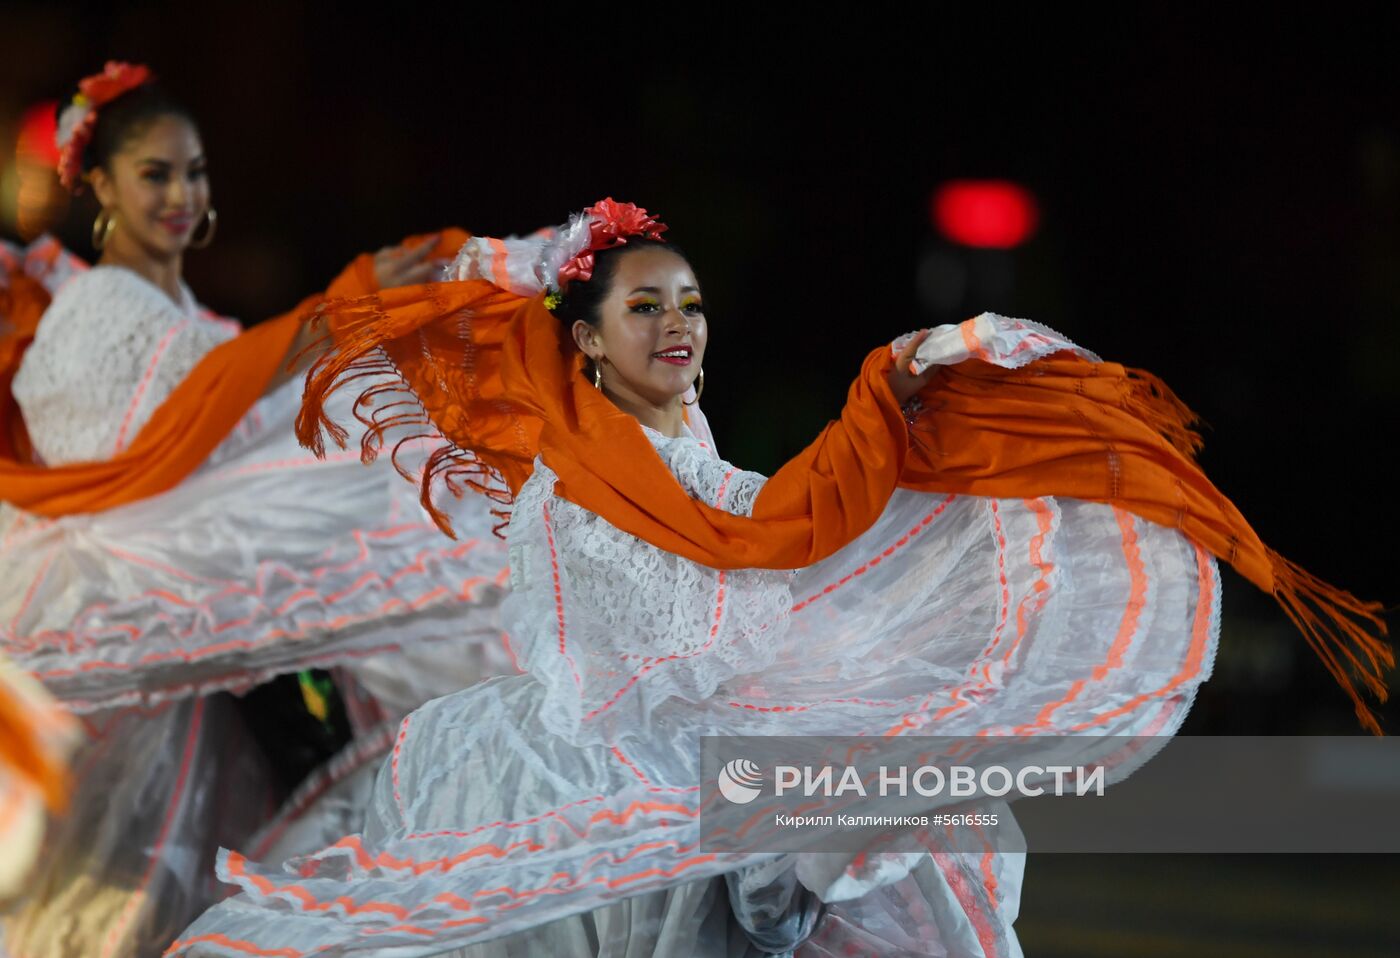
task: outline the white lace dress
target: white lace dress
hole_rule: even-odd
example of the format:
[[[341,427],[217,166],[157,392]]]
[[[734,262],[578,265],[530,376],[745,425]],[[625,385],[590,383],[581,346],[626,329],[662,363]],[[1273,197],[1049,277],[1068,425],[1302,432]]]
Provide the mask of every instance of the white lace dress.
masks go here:
[[[197,470],[169,492],[102,512],[44,519],[0,502],[0,651],[34,674],[87,724],[91,740],[76,760],[75,807],[54,836],[33,896],[3,920],[3,945],[12,956],[142,956],[159,952],[213,895],[212,856],[220,844],[247,848],[251,831],[272,822],[256,844],[287,854],[359,825],[353,773],[368,782],[400,716],[423,702],[513,667],[502,638],[498,606],[506,584],[506,552],[482,503],[452,509],[459,540],[443,537],[387,460],[366,469],[355,449],[319,461],[298,446],[291,426],[301,402],[295,379],[263,396]],[[36,451],[47,466],[110,458],[128,447],[165,398],[209,351],[237,334],[239,326],[199,308],[187,291],[178,305],[140,276],[121,268],[98,267],[69,276],[58,288],[12,385]],[[222,690],[243,691],[272,676],[313,666],[335,666],[348,683],[359,740],[277,816],[271,778],[237,728],[238,716]]]
[[[199,309],[188,289],[181,286],[182,301],[178,305],[147,280],[124,268],[98,265],[58,288],[12,385],[40,459],[48,465],[108,459],[124,450],[157,408],[208,351],[238,334],[240,325]],[[117,317],[141,317],[141,321],[120,321]]]
[[[784,868],[828,907],[815,933],[796,954],[1019,955],[1014,929],[1024,856],[999,852],[1018,832],[1007,808],[981,853],[763,854],[715,851],[701,846],[698,814],[714,787],[701,788],[700,735],[875,736],[921,748],[910,736],[1017,733],[1044,741],[1080,735],[1086,764],[1117,753],[1111,735],[1172,735],[1210,671],[1218,634],[1219,582],[1214,559],[1183,536],[1108,505],[1049,498],[1009,500],[898,491],[872,529],[832,557],[798,572],[710,569],[656,549],[556,495],[549,465],[541,460],[515,503],[509,532],[512,588],[503,616],[525,676],[499,678],[429,703],[406,718],[378,781],[363,831],[277,868],[224,852],[219,874],[242,892],[212,909],[180,936],[173,955],[398,955],[650,954],[702,956],[747,916],[744,894],[716,906],[711,879],[723,873],[765,885],[767,868]],[[735,513],[747,513],[764,480],[718,459],[707,442],[648,433],[657,453],[692,497]],[[982,347],[986,359],[1011,366],[1071,345],[1041,327],[988,316]],[[1112,782],[1147,760],[1145,753],[1109,768]]]

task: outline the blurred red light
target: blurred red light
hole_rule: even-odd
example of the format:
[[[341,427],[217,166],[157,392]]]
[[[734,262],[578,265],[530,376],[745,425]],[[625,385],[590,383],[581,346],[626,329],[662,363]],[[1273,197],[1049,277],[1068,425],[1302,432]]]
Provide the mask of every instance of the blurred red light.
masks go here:
[[[1030,191],[1016,183],[1000,180],[956,180],[944,184],[935,191],[932,202],[933,223],[943,235],[954,242],[971,247],[1009,249],[1022,244],[1034,233],[1039,217],[1036,201]]]
[[[57,105],[53,100],[36,104],[25,111],[21,118],[16,148],[16,153],[20,156],[55,168],[59,158],[59,151],[55,142],[57,129],[56,118]]]

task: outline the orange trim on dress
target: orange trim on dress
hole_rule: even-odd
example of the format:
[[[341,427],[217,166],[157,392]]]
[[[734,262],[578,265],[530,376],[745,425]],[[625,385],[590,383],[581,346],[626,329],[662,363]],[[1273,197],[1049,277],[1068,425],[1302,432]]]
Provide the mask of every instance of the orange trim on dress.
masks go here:
[[[150,359],[124,414],[112,451],[113,455],[119,454],[126,444],[128,430],[143,397],[166,351],[177,336],[190,326],[189,320],[185,320],[174,325],[166,332],[156,346]]]

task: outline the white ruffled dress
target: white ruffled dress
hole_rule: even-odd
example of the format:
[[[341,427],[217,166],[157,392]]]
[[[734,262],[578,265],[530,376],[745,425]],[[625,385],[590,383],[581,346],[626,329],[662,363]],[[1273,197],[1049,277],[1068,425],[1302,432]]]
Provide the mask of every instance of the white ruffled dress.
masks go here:
[[[1079,735],[1090,760],[1116,736],[1168,736],[1176,730],[1211,668],[1218,635],[1220,583],[1214,558],[1183,536],[1110,505],[1057,498],[1000,499],[898,490],[875,525],[836,555],[800,571],[715,571],[649,545],[555,494],[550,467],[539,460],[515,503],[509,529],[511,584],[503,620],[525,675],[499,678],[429,703],[405,719],[377,783],[363,831],[278,868],[222,852],[219,876],[242,889],[183,932],[171,955],[318,955],[739,955],[762,939],[765,924],[801,925],[807,894],[825,904],[814,932],[776,944],[807,956],[857,954],[1018,955],[1014,929],[1024,859],[988,834],[985,852],[756,854],[716,852],[701,845],[697,815],[714,790],[701,784],[700,735],[878,736]],[[748,514],[765,479],[722,461],[708,442],[647,432],[658,455],[690,495],[735,514]],[[1073,345],[1038,324],[983,315],[975,327],[983,359],[1011,367]],[[967,356],[954,329],[920,348],[920,360],[953,363]],[[1004,805],[1001,838],[1019,834]],[[1110,783],[1137,766],[1131,760],[1109,772]]]
[[[506,585],[506,553],[485,507],[454,510],[458,540],[443,537],[388,461],[366,469],[355,450],[317,459],[297,445],[292,426],[300,405],[300,382],[294,379],[262,396],[200,468],[167,493],[101,512],[44,519],[0,502],[0,651],[42,680],[87,726],[89,741],[76,757],[75,805],[50,836],[44,867],[28,900],[4,916],[0,940],[13,958],[146,956],[157,952],[215,896],[211,859],[219,844],[247,848],[252,831],[267,825],[257,842],[266,852],[311,849],[359,823],[353,773],[368,782],[401,716],[424,701],[514,668],[502,639],[498,607]],[[178,305],[148,281],[123,268],[100,267],[47,277],[57,289],[12,385],[37,453],[48,466],[109,458],[126,448],[165,398],[209,351],[237,334],[239,326],[199,307],[185,289]],[[358,740],[275,816],[279,791],[228,697],[273,676],[314,666],[334,667],[345,683]]]

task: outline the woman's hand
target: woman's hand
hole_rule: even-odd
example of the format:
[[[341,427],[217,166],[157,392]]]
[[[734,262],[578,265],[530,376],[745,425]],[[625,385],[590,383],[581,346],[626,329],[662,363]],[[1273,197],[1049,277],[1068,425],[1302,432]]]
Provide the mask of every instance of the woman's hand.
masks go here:
[[[439,277],[441,268],[446,264],[443,260],[431,257],[440,237],[435,234],[427,238],[415,247],[411,248],[406,245],[386,247],[377,252],[373,258],[374,273],[379,290],[425,282]]]
[[[937,370],[937,366],[931,364],[920,374],[911,373],[911,365],[919,346],[930,334],[931,330],[922,330],[914,335],[898,356],[893,367],[888,374],[891,389],[899,403],[903,405],[927,385]]]

